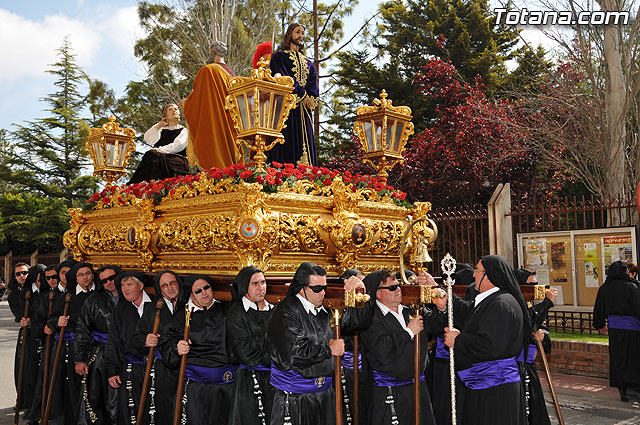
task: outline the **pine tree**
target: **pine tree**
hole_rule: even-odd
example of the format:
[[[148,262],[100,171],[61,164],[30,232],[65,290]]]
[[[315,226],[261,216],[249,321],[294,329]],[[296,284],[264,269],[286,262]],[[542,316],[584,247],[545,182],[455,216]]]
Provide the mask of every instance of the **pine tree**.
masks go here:
[[[80,116],[86,100],[79,92],[87,78],[76,62],[70,41],[66,37],[58,51],[60,59],[46,72],[57,77],[54,83],[55,91],[43,99],[48,106],[49,117],[36,119],[17,126],[17,130],[11,132],[8,136],[12,149],[2,151],[0,161],[8,166],[0,168],[0,181],[7,183],[15,190],[51,198],[61,198],[67,207],[77,205],[97,189],[97,179],[83,173],[90,164],[85,147],[85,143],[88,133],[88,126]]]

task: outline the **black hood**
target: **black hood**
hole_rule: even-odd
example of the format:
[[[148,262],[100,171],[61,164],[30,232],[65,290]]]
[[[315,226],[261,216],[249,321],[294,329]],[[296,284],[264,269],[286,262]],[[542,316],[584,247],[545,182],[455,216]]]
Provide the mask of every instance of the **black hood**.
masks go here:
[[[475,282],[474,275],[474,269],[473,265],[466,263],[458,263],[452,277],[455,281],[455,285],[469,285]]]
[[[356,269],[347,269],[339,278],[342,283],[343,283],[351,277],[353,276],[357,276],[357,275],[362,273],[363,274],[360,270]]]
[[[15,265],[12,270],[11,276],[9,281],[7,285],[8,289],[13,292],[17,291],[19,289],[19,285],[17,280],[15,276],[15,271],[17,267],[17,265]],[[27,267],[29,267],[28,264]],[[25,265],[27,264],[22,264]]]
[[[106,270],[113,270],[115,273],[115,282],[117,282],[118,275],[122,273],[122,269],[118,266],[114,265],[106,265],[101,267],[95,272],[95,276],[96,290],[100,289],[100,290],[104,289],[102,284],[100,281],[100,273],[101,273]]]
[[[231,291],[232,297],[232,302],[240,301],[243,296],[248,292],[248,288],[251,278],[253,274],[262,272],[258,267],[252,265],[242,268],[236,277],[235,277]]]
[[[628,275],[628,270],[625,262],[621,261],[616,261],[609,266],[606,279],[603,285],[608,283],[614,280],[620,280],[627,281],[635,283],[635,280]]]
[[[326,270],[322,267],[312,262],[303,262],[298,268],[295,273],[290,286],[287,292],[287,296],[294,296],[299,293],[301,289],[307,285],[309,281],[309,277],[312,275],[326,276]]]
[[[504,257],[493,255],[482,256],[481,262],[485,270],[486,275],[492,284],[504,291],[509,292],[516,300],[521,307],[524,326],[524,336],[523,345],[525,349],[525,358],[527,351],[531,333],[531,329],[527,306],[521,291],[514,271]],[[481,288],[475,287],[479,290]]]
[[[39,275],[45,271],[46,267],[44,264],[39,263],[29,268],[29,272],[25,281],[24,287],[30,290],[33,283],[37,280]],[[44,280],[40,279],[40,283],[42,284]]]
[[[157,297],[162,297],[162,294],[160,286],[160,280],[163,275],[167,273],[172,274],[176,279],[178,283],[179,287],[179,294],[176,301],[176,306],[183,305],[186,301],[187,298],[185,289],[183,279],[174,272],[169,270],[163,270],[158,273],[154,278],[154,286],[156,293]]]
[[[128,270],[130,271],[126,271],[122,272],[116,276],[116,281],[115,281],[117,289],[121,294],[121,283],[123,279],[131,277],[134,277],[144,284],[145,280],[145,273],[141,271]]]
[[[58,267],[56,264],[52,264],[43,269],[40,273],[40,280],[41,284],[40,287],[40,291],[43,295],[44,294],[48,292],[52,289],[49,284],[49,283],[46,278],[46,272],[48,268],[50,270],[48,271],[54,270],[58,273]],[[60,281],[58,276],[56,288]]]
[[[521,268],[514,271],[517,278],[519,285],[528,285],[527,280],[530,276],[536,274],[528,270]]]
[[[82,262],[78,262],[68,271],[66,275],[67,281],[66,292],[68,293],[75,294],[75,290],[77,286],[77,273],[80,268],[86,267],[90,268],[93,273],[94,271],[94,279],[93,279],[95,286],[95,290],[99,289],[99,284],[97,281],[93,267],[92,263]]]
[[[366,290],[372,300],[376,300],[376,294],[379,287],[389,276],[394,276],[390,271],[386,270],[378,270],[366,276],[363,282],[366,288]]]
[[[212,285],[212,281],[210,277],[208,275],[200,274],[198,275],[191,275],[187,276],[184,278],[184,282],[185,294],[187,298],[191,295],[191,290],[193,285],[196,281],[201,279],[206,281],[209,285]]]

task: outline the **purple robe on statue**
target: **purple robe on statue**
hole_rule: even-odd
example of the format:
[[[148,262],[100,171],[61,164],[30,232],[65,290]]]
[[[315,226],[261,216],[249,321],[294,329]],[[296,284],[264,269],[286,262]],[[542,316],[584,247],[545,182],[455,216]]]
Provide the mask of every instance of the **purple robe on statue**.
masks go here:
[[[285,140],[285,144],[278,144],[271,150],[267,152],[267,159],[269,163],[274,161],[285,163],[312,165],[317,165],[317,161],[314,142],[313,125],[312,117],[313,111],[318,105],[319,88],[317,71],[312,62],[301,53],[289,50],[277,51],[271,58],[270,65],[272,75],[278,73],[284,76],[291,76],[294,80],[294,89],[293,93],[296,97],[296,107],[292,109],[286,122],[286,128],[282,130]],[[314,108],[308,109],[301,101],[308,96],[313,103]]]

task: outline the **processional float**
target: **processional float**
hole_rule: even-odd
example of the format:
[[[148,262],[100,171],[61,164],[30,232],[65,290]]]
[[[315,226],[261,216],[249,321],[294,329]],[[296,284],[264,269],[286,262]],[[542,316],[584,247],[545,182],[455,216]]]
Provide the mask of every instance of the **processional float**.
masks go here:
[[[413,130],[410,107],[394,106],[384,90],[374,104],[357,108],[354,130],[365,152],[364,160],[378,170],[378,178],[336,172],[320,167],[285,164],[266,164],[265,151],[284,141],[281,132],[290,111],[295,105],[292,78],[272,76],[262,60],[249,78],[237,77],[231,80],[226,104],[238,133],[236,143],[245,145],[254,152],[255,163],[205,171],[193,176],[185,176],[128,186],[114,186],[114,182],[122,175],[135,148],[133,129],[121,129],[112,117],[102,128],[92,129],[86,145],[95,166],[95,173],[107,182],[106,188],[92,197],[83,208],[70,208],[71,226],[64,236],[64,243],[78,261],[87,261],[99,266],[110,264],[151,273],[169,269],[181,274],[209,274],[213,281],[214,297],[221,301],[231,301],[230,287],[234,277],[243,266],[254,265],[264,271],[269,283],[266,299],[275,304],[286,296],[287,285],[301,262],[312,261],[326,268],[330,285],[325,294],[325,305],[334,309],[334,324],[338,323],[341,308],[359,306],[368,300],[367,294],[346,291],[334,284],[345,269],[356,268],[366,273],[381,269],[397,270],[406,260],[414,270],[422,267],[437,237],[437,226],[428,216],[431,206],[429,202],[406,203],[403,193],[387,185],[387,171],[402,160],[402,151]],[[431,302],[432,288],[403,285],[403,302],[417,307]],[[337,384],[336,417],[342,422],[340,388]],[[355,360],[354,375],[354,405],[357,406],[357,364]],[[463,295],[466,288],[449,285],[449,289]],[[340,382],[340,361],[336,358],[336,383]],[[358,423],[357,408],[351,422]],[[416,379],[416,401],[420,397]],[[353,343],[358,350],[357,334]]]

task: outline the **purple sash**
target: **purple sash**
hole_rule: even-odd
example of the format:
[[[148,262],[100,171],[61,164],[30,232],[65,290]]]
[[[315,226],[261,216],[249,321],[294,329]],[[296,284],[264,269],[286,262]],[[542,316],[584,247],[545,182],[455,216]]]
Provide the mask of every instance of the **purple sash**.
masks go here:
[[[345,351],[342,358],[342,366],[345,368],[353,370],[353,352],[349,351]],[[362,369],[362,358],[361,353],[358,353],[358,370]]]
[[[264,366],[263,364],[259,363],[257,365],[253,366],[248,365],[240,364],[238,368],[241,369],[251,370],[264,371],[271,371],[271,367]]]
[[[158,359],[162,360],[162,356],[159,350],[157,349],[159,348],[155,348],[154,352],[154,356],[157,360]]]
[[[459,377],[467,387],[474,390],[487,389],[500,385],[510,383],[520,382],[521,378],[518,369],[515,356],[507,359],[494,360],[478,363],[467,369],[458,372]]]
[[[634,316],[608,315],[608,327],[614,329],[619,329],[636,331],[640,331],[640,319]]]
[[[284,391],[301,394],[314,393],[322,392],[329,389],[332,386],[333,378],[324,376],[315,378],[305,378],[298,373],[292,370],[283,371],[272,365],[270,382],[274,387]]]
[[[125,354],[125,358],[127,362],[132,364],[133,365],[146,365],[146,361],[145,360],[144,355],[140,355],[128,354],[129,353]]]
[[[438,337],[437,338],[436,348],[436,352],[435,356],[436,358],[448,360],[450,356],[450,352],[448,347],[444,344],[444,340],[442,338]]]
[[[534,344],[529,344],[529,347],[527,355],[527,362],[525,363],[533,364],[536,362],[535,361],[537,353],[537,346]],[[519,362],[524,362],[524,347],[522,348],[516,360]]]
[[[224,367],[210,367],[187,364],[185,374],[187,378],[196,382],[207,384],[214,384],[216,385],[233,383],[236,370],[239,366],[235,365],[228,365]]]
[[[374,383],[378,386],[382,387],[399,386],[413,384],[414,379],[406,380],[400,380],[381,372],[372,369],[373,380],[374,378]],[[421,374],[420,378],[421,382],[425,380],[424,374]]]
[[[66,331],[63,339],[64,341],[71,342],[75,341],[75,333],[71,331]],[[59,332],[55,334],[55,340],[58,341],[59,341],[60,337],[60,333]]]
[[[92,333],[92,341],[96,341],[95,342],[104,344],[107,343],[108,335],[108,334],[103,333],[95,331],[93,332]]]

